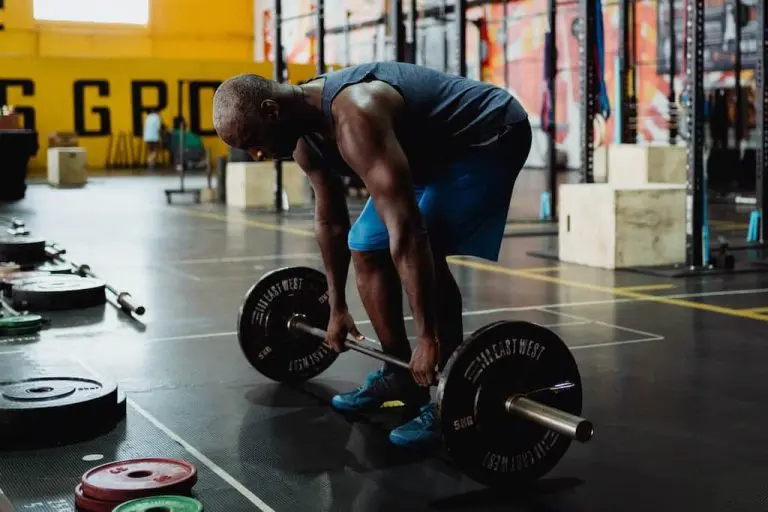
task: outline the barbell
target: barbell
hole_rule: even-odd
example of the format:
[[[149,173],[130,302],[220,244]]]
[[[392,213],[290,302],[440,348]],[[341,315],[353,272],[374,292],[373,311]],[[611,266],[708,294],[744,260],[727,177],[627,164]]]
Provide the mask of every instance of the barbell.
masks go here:
[[[436,398],[444,445],[454,462],[466,475],[487,486],[496,487],[522,484],[540,478],[553,469],[569,448],[572,441],[587,442],[593,437],[593,423],[580,416],[582,407],[582,386],[578,367],[567,345],[552,331],[536,324],[520,321],[497,321],[476,330],[457,347],[439,375]],[[296,384],[313,378],[329,368],[339,355],[325,341],[330,311],[326,278],[323,273],[308,267],[287,267],[266,273],[247,292],[238,316],[238,340],[245,357],[258,372],[275,381]],[[348,337],[344,344],[348,349],[408,370],[408,363]]]

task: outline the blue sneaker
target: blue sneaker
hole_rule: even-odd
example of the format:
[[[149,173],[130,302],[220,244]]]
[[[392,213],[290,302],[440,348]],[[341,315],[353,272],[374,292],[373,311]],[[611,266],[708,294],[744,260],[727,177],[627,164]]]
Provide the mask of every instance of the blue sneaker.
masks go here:
[[[391,442],[395,445],[400,447],[419,450],[432,448],[440,444],[441,438],[439,427],[439,422],[435,403],[430,403],[420,408],[420,413],[417,417],[392,431],[389,437]]]
[[[419,406],[429,401],[429,390],[425,388],[419,388],[409,373],[401,372],[390,372],[383,368],[369,374],[363,384],[355,390],[335,395],[331,402],[333,407],[340,411],[353,412],[367,411],[381,407],[384,403],[392,401],[401,401],[407,404]]]

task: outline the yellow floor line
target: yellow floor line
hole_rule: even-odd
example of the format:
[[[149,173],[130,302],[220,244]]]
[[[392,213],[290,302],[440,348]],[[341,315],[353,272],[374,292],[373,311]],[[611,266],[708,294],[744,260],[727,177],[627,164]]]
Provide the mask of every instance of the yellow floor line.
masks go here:
[[[185,209],[176,209],[171,211],[187,214],[193,216],[228,222],[238,222],[249,226],[256,227],[267,230],[275,231],[294,234],[301,236],[309,236],[314,237],[314,231],[295,228],[257,221],[251,219],[231,217],[224,215],[211,212],[207,212]]]
[[[763,316],[753,312],[698,302],[652,295],[610,287],[561,279],[555,277],[525,272],[487,263],[453,257],[449,259],[453,263],[473,268],[534,280],[548,282],[554,284],[604,293],[616,296],[682,307],[690,309],[712,312],[731,316],[763,321],[768,321],[768,317]]]
[[[631,291],[643,291],[664,290],[676,288],[676,285],[672,284],[656,284],[654,285],[645,285],[627,286],[617,287],[616,290]]]
[[[768,307],[759,307],[755,308],[749,308],[745,309],[745,311],[749,311],[760,314],[768,314]]]
[[[623,297],[681,307],[696,310],[705,311],[766,322],[768,322],[768,317],[749,310],[742,310],[697,302],[651,295],[624,289],[561,279],[556,277],[528,271],[509,268],[494,264],[457,257],[448,257],[449,262],[457,265],[533,280],[546,282],[563,286],[599,292],[619,297]],[[203,218],[207,218],[227,222],[238,222],[246,225],[274,231],[279,231],[307,237],[314,237],[314,232],[243,218],[233,218],[220,214],[183,208],[170,210],[173,211]]]
[[[742,228],[746,229],[750,224],[739,221],[710,221],[710,225],[724,229],[737,229]]]
[[[552,267],[543,267],[521,268],[516,270],[534,273],[538,273],[557,272],[563,270],[563,267],[554,266]]]

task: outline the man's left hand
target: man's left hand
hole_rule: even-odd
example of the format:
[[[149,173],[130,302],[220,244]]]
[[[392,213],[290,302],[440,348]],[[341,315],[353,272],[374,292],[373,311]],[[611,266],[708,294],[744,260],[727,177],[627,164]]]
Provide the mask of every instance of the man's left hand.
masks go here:
[[[436,384],[436,368],[439,356],[439,345],[436,339],[419,339],[410,362],[410,368],[416,382],[419,386],[426,387]]]

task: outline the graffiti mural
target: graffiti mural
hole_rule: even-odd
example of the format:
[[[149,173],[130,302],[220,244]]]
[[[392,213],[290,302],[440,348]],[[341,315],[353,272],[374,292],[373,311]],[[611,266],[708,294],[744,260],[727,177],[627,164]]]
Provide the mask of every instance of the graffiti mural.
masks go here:
[[[539,114],[543,100],[544,36],[549,29],[546,11],[548,0],[519,0],[508,4],[508,29],[505,37],[501,23],[504,7],[497,3],[470,8],[467,13],[467,54],[468,76],[485,80],[506,88],[521,101],[531,115],[534,126],[539,127]],[[638,142],[663,143],[668,139],[668,96],[670,87],[668,73],[668,3],[644,0],[636,2],[638,130]],[[559,3],[557,21],[557,98],[556,111],[557,143],[568,155],[570,168],[579,167],[580,111],[578,25],[579,18],[578,2],[566,0]],[[732,61],[733,48],[729,18],[734,0],[707,0],[708,72],[705,76],[705,87],[726,86],[733,82]],[[392,48],[384,26],[374,26],[342,34],[329,34],[326,39],[327,63],[343,64],[348,55],[351,64],[379,59],[392,59]],[[450,72],[456,69],[456,43],[451,13],[447,19],[420,17],[417,38],[417,63]],[[615,113],[617,92],[618,9],[616,0],[603,0],[605,47],[605,78],[611,104]],[[350,10],[353,23],[376,19],[386,12],[388,2],[384,0],[327,0],[327,29],[344,26],[346,10]],[[305,35],[315,27],[312,18],[297,23],[297,28],[285,32],[284,44],[290,61],[305,63],[312,62],[314,43]],[[754,46],[752,0],[742,0],[744,27],[744,64],[747,69],[753,61]],[[545,134],[539,129],[536,134],[529,165],[543,165],[546,147]],[[305,12],[310,9],[311,0],[297,0],[290,3],[292,11]],[[606,124],[605,138],[609,144],[615,139],[614,116]],[[441,6],[441,0],[420,0],[418,11]],[[683,72],[674,80],[678,96],[683,86]],[[678,61],[682,63],[682,37],[678,37]],[[750,83],[752,72],[746,69],[743,75],[744,84]],[[504,77],[505,42],[509,73]],[[675,25],[682,28],[682,10]]]

